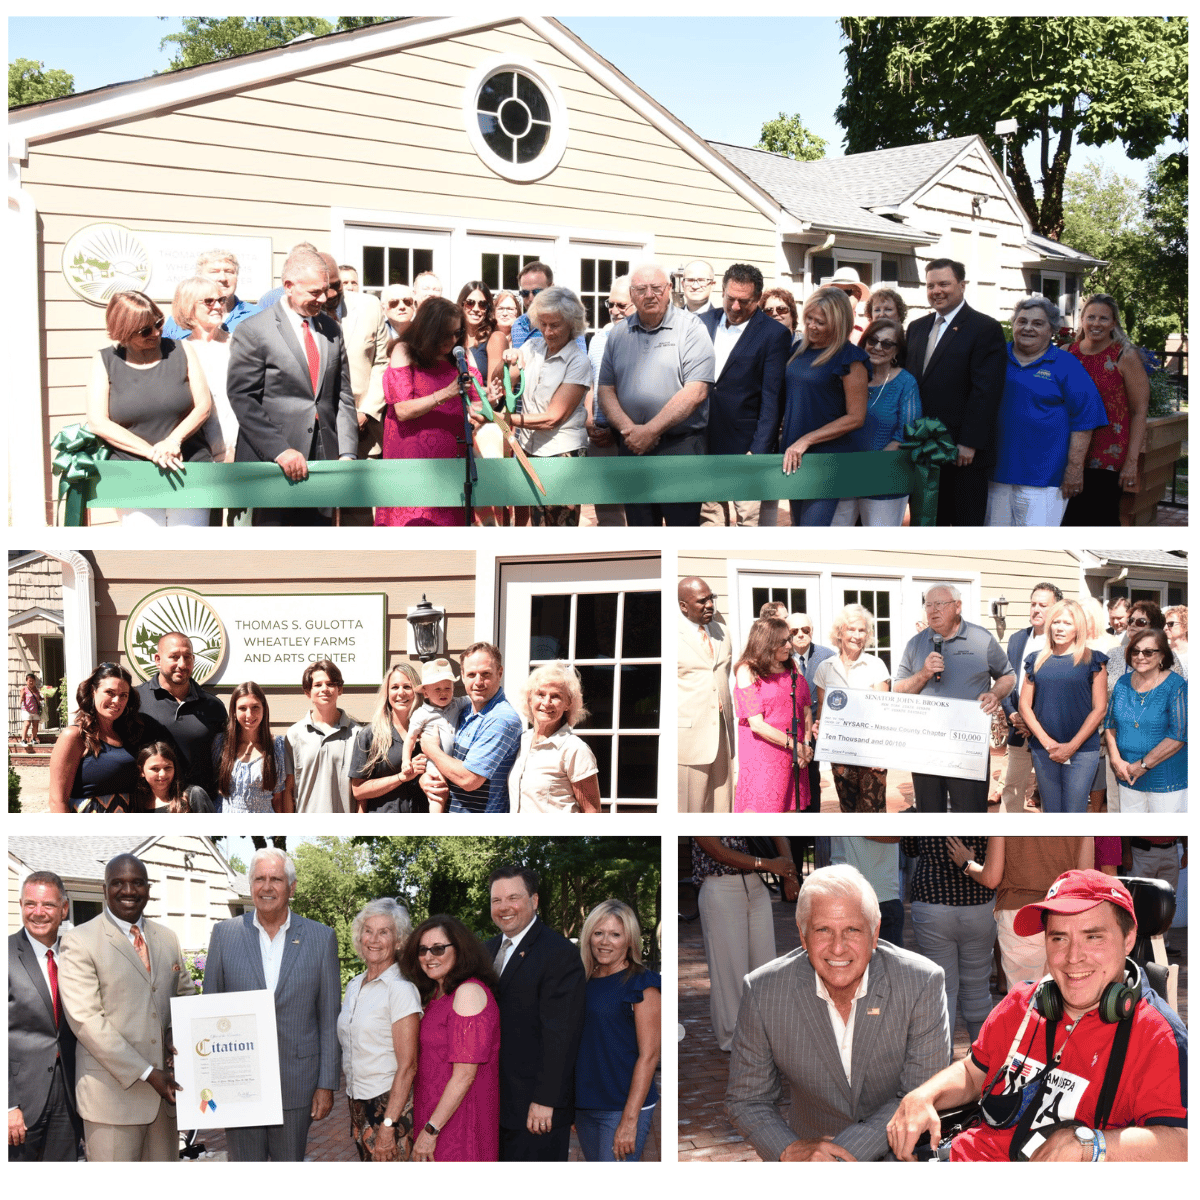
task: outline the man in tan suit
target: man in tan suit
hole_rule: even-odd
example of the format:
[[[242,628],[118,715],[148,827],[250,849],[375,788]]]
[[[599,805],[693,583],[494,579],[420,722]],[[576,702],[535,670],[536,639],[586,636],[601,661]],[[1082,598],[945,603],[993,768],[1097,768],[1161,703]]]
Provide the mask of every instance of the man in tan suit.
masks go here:
[[[729,684],[732,652],[727,628],[715,618],[714,596],[707,582],[691,576],[679,583],[678,702],[679,811],[691,812],[728,812],[732,810],[733,774],[732,769],[734,716]]]
[[[172,1060],[170,999],[196,992],[176,936],[167,927],[143,919],[150,887],[144,863],[130,853],[112,859],[105,868],[105,912],[63,937],[58,985],[67,1020],[77,1039],[76,1104],[83,1121],[88,1161],[178,1161],[178,1140]]]

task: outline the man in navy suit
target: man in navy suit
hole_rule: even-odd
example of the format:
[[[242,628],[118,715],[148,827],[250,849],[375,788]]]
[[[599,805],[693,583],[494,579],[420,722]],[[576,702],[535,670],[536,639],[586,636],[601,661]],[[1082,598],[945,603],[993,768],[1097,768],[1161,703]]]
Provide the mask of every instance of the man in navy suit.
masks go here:
[[[492,920],[502,933],[485,943],[499,975],[497,998],[501,1022],[500,1081],[500,1161],[567,1161],[574,1110],[574,1067],[581,1038],[586,1002],[586,980],[578,948],[537,918],[539,877],[530,869],[509,865],[494,870],[489,879]]]
[[[988,474],[994,462],[996,418],[1004,388],[1007,364],[1006,345],[1000,323],[965,304],[965,266],[948,258],[938,258],[926,266],[927,294],[932,312],[909,323],[905,368],[918,380],[924,416],[940,419],[957,445],[957,463],[941,468],[937,523],[941,525],[984,525],[986,513]]]
[[[722,283],[722,309],[710,308],[697,314],[714,342],[716,380],[709,392],[708,454],[764,454],[776,451],[784,396],[784,377],[791,341],[787,328],[758,310],[764,284],[762,272],[752,265],[734,264],[725,272]],[[703,505],[701,525],[735,524],[757,527],[760,517],[760,502],[733,500]]]
[[[348,360],[339,324],[323,310],[329,293],[329,270],[318,252],[300,245],[290,252],[282,270],[284,293],[279,302],[240,323],[231,339],[226,395],[239,423],[236,457],[237,462],[275,462],[290,481],[306,480],[309,460],[353,459],[357,457],[359,428]],[[254,525],[306,525],[331,523],[331,510],[310,508],[254,509]]]
[[[792,640],[792,660],[798,671],[803,675],[810,692],[813,707],[812,726],[816,726],[820,715],[816,710],[816,688],[813,681],[816,669],[820,663],[834,654],[834,650],[815,643],[813,639],[813,622],[807,614],[795,613],[781,617],[788,622]],[[809,792],[811,800],[809,812],[817,814],[820,810],[820,770],[818,762],[814,759],[808,763]],[[815,736],[810,738],[810,746],[815,746]]]
[[[1030,626],[1013,633],[1008,642],[1007,655],[1017,681],[1011,693],[1000,701],[1011,727],[1007,741],[1006,773],[1002,795],[1002,810],[1010,812],[1022,812],[1033,765],[1028,743],[1029,731],[1017,708],[1024,677],[1024,663],[1029,654],[1039,652],[1045,645],[1047,613],[1054,604],[1063,598],[1062,591],[1053,583],[1043,582],[1035,586],[1030,596]]]
[[[26,877],[20,891],[21,928],[9,938],[9,977],[8,1032],[9,1066],[9,1161],[76,1161],[81,1127],[75,1104],[75,1037],[62,1011],[58,990],[59,927],[70,910],[65,888],[58,874],[41,870]]]
[[[211,934],[203,988],[207,994],[269,989],[274,995],[278,1041],[283,1124],[226,1129],[226,1138],[231,1161],[303,1161],[311,1121],[328,1117],[341,1076],[340,1049],[337,1034],[341,992],[336,936],[330,928],[291,912],[289,903],[295,889],[296,868],[288,855],[272,847],[255,852],[247,873],[255,911],[217,924]]]

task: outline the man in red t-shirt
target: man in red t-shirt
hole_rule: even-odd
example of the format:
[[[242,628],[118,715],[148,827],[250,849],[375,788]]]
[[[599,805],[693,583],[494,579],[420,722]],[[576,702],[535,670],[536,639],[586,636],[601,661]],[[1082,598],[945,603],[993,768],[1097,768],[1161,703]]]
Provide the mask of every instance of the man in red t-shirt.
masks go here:
[[[1000,1127],[985,1122],[957,1136],[950,1146],[951,1161],[1009,1161],[1015,1134],[1021,1128],[1021,1148],[1030,1161],[1185,1161],[1187,1113],[1183,1090],[1187,1074],[1187,1034],[1178,1017],[1149,987],[1143,972],[1127,973],[1126,958],[1137,936],[1132,898],[1120,880],[1093,870],[1073,870],[1060,875],[1043,900],[1020,909],[1013,928],[1024,937],[1044,929],[1049,974],[1061,997],[1061,1019],[1051,1022],[1051,1060],[1047,1071],[1047,1020],[1034,996],[1041,983],[1021,983],[989,1015],[969,1055],[906,1095],[888,1126],[889,1144],[898,1158],[912,1162],[915,1142],[927,1131],[936,1145],[941,1136],[938,1110],[984,1098],[984,1113],[1008,1103],[1013,1118]],[[1128,1049],[1108,1117],[1099,1131],[1092,1126],[1118,1024],[1101,1016],[1102,998],[1111,984],[1129,986],[1139,994],[1132,1011]],[[1031,1119],[1019,1122],[1015,1118],[1023,1089],[1034,1107]]]

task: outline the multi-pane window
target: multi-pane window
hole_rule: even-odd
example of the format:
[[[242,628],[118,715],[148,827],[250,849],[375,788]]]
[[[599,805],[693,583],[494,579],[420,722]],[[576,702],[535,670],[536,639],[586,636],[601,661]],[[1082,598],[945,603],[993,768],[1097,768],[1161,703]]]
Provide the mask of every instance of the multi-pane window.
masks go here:
[[[362,289],[378,296],[383,287],[394,284],[410,285],[415,277],[423,272],[433,271],[433,250],[428,248],[374,244],[362,246],[362,264],[360,279]]]
[[[527,75],[517,70],[506,69],[489,76],[480,89],[476,104],[480,132],[489,149],[504,162],[516,164],[530,163],[540,155],[550,140],[552,118],[550,106],[539,85]]]
[[[588,329],[595,331],[607,326],[611,319],[606,303],[614,279],[629,273],[630,261],[626,259],[583,257],[580,261],[580,284],[579,297],[587,313]]]

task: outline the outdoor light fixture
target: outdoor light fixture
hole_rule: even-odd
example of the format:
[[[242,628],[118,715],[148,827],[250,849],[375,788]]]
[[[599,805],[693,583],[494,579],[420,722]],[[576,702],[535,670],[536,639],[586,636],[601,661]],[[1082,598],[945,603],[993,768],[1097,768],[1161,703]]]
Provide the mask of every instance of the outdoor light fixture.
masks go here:
[[[409,626],[408,653],[423,662],[444,656],[446,652],[445,621],[446,610],[431,604],[423,593],[421,603],[407,609],[407,619]]]
[[[990,601],[989,608],[990,615],[994,618],[997,632],[997,640],[1003,640],[1006,628],[1005,610],[1010,602],[1003,595]]]

